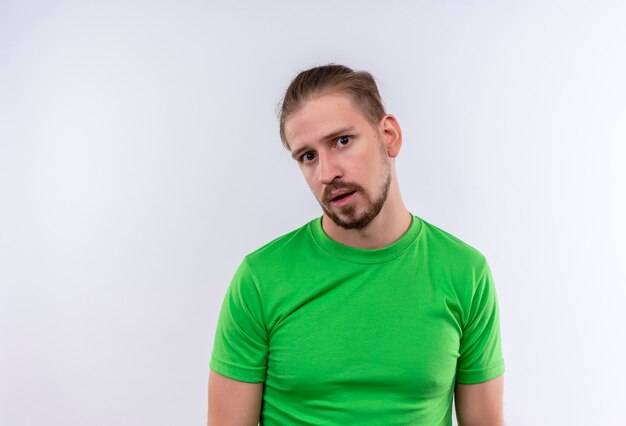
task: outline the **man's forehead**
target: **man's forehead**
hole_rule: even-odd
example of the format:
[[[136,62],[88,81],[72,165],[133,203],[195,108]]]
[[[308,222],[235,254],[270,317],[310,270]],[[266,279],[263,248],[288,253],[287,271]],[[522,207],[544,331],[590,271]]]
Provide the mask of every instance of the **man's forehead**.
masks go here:
[[[285,121],[285,135],[291,149],[298,145],[314,143],[327,137],[342,129],[355,128],[361,125],[365,120],[359,109],[355,108],[351,100],[347,95],[339,94],[327,94],[305,101],[298,111]]]

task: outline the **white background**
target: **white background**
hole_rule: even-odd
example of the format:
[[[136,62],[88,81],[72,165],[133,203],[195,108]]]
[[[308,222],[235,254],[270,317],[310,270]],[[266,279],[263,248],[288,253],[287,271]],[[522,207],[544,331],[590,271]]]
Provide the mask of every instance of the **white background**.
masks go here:
[[[288,83],[299,70],[333,61],[374,73],[387,106],[404,128],[404,146],[397,165],[405,202],[413,213],[467,241],[487,255],[495,278],[500,304],[506,371],[505,413],[508,425],[626,425],[623,414],[626,348],[625,200],[626,84],[626,3],[619,1],[510,1],[377,2],[324,0],[313,2],[90,1],[0,1],[0,423],[4,425],[204,425],[208,364],[219,307],[233,271],[245,254],[321,213],[292,159],[281,147],[275,110]]]

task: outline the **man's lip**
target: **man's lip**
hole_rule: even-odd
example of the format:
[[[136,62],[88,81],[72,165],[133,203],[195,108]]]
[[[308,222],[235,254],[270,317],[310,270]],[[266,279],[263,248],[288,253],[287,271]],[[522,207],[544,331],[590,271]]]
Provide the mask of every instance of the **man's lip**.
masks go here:
[[[335,201],[338,198],[344,196],[353,192],[356,192],[352,190],[347,190],[345,191],[340,191],[333,193],[330,194],[329,198],[331,201]]]
[[[344,192],[336,196],[332,199],[329,201],[333,204],[337,206],[342,206],[348,203],[349,203],[356,191],[347,191],[349,192]]]

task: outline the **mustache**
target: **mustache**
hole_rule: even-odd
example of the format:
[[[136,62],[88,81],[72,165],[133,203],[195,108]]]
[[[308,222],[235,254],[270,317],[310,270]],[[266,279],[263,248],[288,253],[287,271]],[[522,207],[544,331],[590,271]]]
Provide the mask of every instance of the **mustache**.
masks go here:
[[[359,191],[364,192],[364,188],[360,185],[356,183],[348,182],[334,182],[326,186],[323,193],[322,200],[325,204],[329,204],[333,197],[331,197],[331,192],[335,192],[339,190],[344,190],[347,192],[355,192]]]

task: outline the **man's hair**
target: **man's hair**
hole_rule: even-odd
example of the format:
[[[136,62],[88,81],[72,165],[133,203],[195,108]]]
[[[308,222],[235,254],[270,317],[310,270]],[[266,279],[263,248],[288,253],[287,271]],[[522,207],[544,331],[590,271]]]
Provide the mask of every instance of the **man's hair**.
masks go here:
[[[336,64],[330,64],[316,67],[300,72],[289,85],[280,108],[279,120],[280,124],[280,135],[283,145],[290,150],[285,134],[285,124],[288,118],[299,110],[305,102],[317,96],[332,93],[341,93],[349,96],[354,106],[360,109],[366,119],[375,127],[384,116],[386,112],[375,81],[373,77],[369,72],[357,71],[345,66]]]

